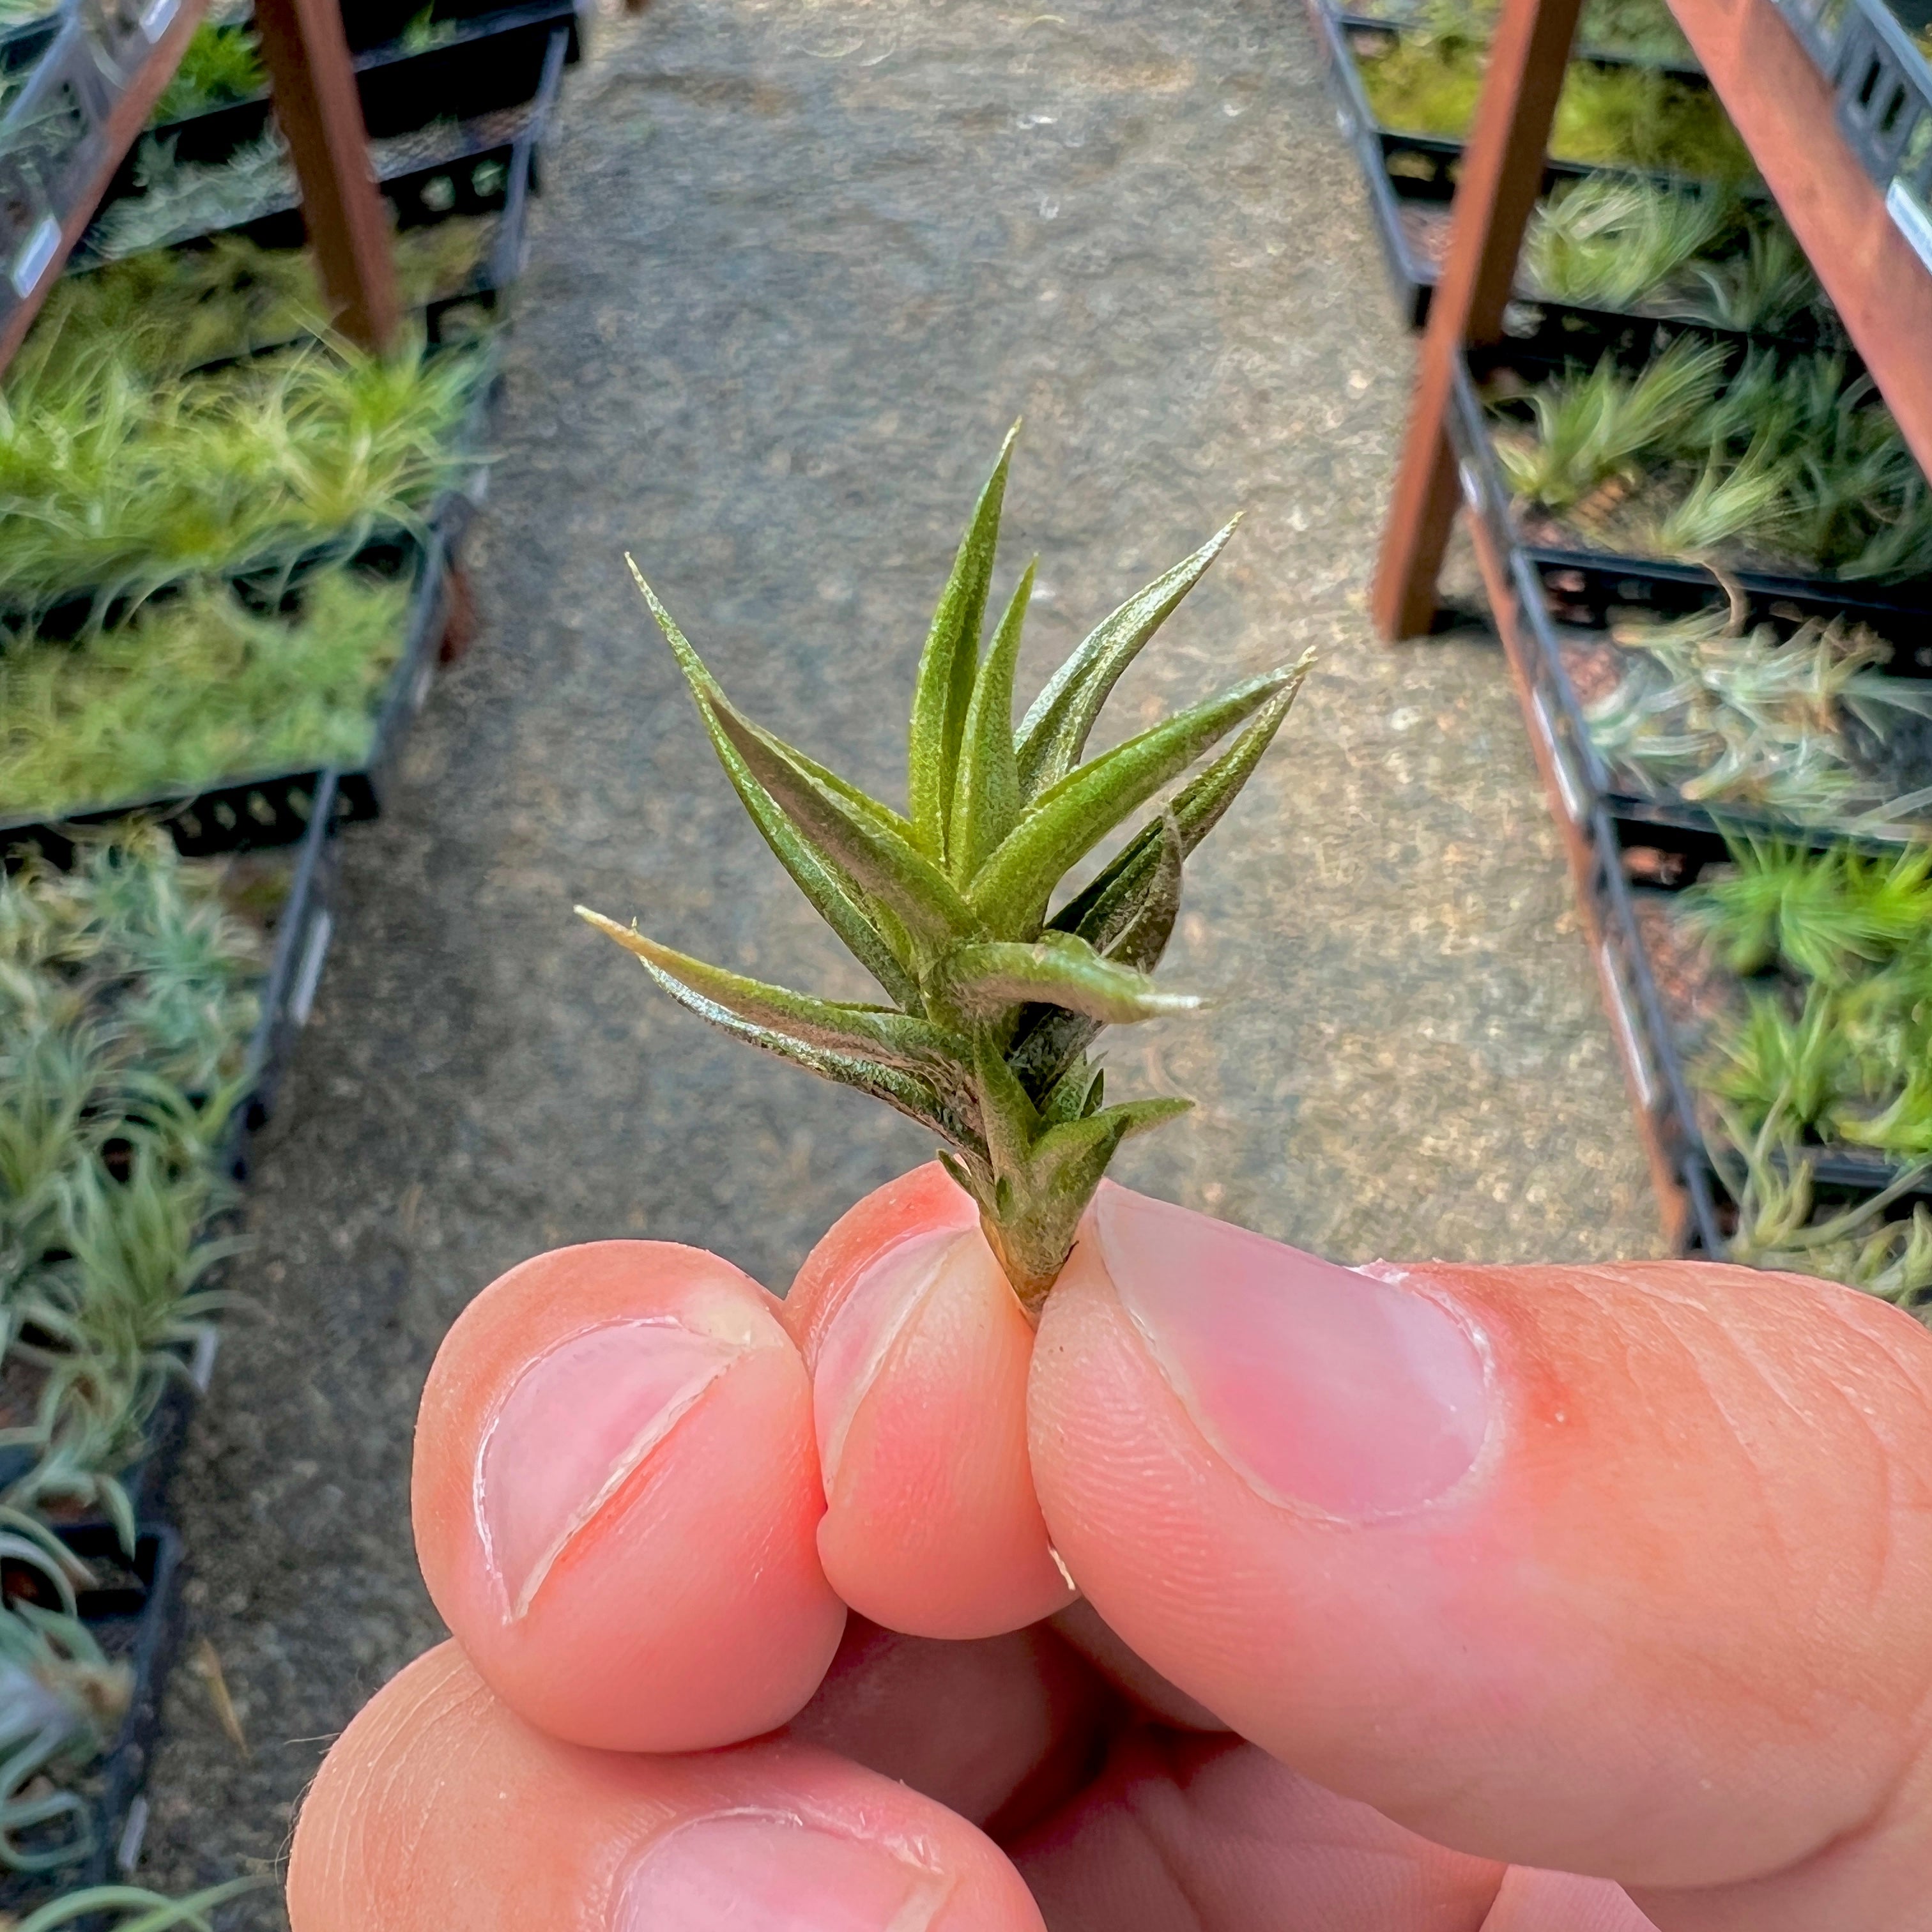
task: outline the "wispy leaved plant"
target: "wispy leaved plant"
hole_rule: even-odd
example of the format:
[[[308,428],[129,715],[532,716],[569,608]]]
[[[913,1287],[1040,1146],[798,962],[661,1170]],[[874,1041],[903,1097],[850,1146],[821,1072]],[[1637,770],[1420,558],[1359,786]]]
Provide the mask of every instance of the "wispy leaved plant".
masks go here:
[[[1175,923],[1184,861],[1227,810],[1274,738],[1305,676],[1308,661],[1244,680],[1094,755],[1088,740],[1116,681],[1219,553],[1233,524],[1107,616],[1057,671],[1016,727],[1013,677],[1035,572],[1024,570],[982,650],[1012,439],[1010,436],[970,521],[932,624],[914,684],[904,812],[873,799],[748,718],[718,686],[641,577],[639,584],[682,669],[716,752],[758,829],[809,900],[885,992],[890,1004],[832,1001],[756,981],[692,958],[592,912],[583,915],[634,955],[662,988],[705,1019],[799,1065],[882,1099],[946,1142],[948,1170],[978,1204],[982,1229],[1024,1306],[1036,1315],[1070,1250],[1078,1219],[1120,1142],[1186,1110],[1187,1101],[1160,1097],[1108,1105],[1091,1046],[1102,1029],[1192,1010],[1195,999],[1159,988],[1150,977]],[[1066,875],[1232,733],[1234,743],[1154,812],[1085,888],[1054,904]]]

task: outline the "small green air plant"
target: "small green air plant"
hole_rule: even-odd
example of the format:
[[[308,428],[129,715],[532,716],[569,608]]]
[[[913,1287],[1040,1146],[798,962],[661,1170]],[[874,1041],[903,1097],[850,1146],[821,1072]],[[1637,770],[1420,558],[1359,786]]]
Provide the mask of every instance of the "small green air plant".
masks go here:
[[[1776,967],[1831,988],[1843,988],[1932,932],[1932,846],[1916,845],[1885,858],[1839,845],[1820,851],[1773,837],[1730,840],[1730,866],[1686,889],[1682,910],[1692,928],[1708,940],[1728,970],[1750,978]]]
[[[1898,580],[1932,571],[1932,495],[1894,422],[1865,377],[1851,378],[1842,358],[1827,353],[1782,358],[1769,350],[1751,350],[1726,381],[1722,350],[1679,338],[1640,371],[1628,372],[1608,354],[1587,374],[1573,369],[1528,392],[1498,399],[1497,453],[1526,508],[1559,520],[1586,543],[1720,565],[1806,570],[1846,579]]]
[[[78,642],[18,636],[0,654],[0,812],[54,817],[190,794],[224,781],[363,763],[374,742],[378,702],[406,643],[409,584],[338,564],[306,577],[292,593],[294,613],[262,614],[249,608],[225,583],[201,581]]]
[[[230,1196],[218,1160],[228,1120],[247,1086],[265,962],[262,940],[222,910],[220,865],[181,860],[158,828],[135,826],[82,838],[68,872],[31,864],[0,880],[0,1358],[29,1370],[40,1387],[34,1416],[0,1434],[0,1442],[32,1452],[34,1464],[0,1501],[0,1532],[16,1532],[31,1511],[56,1498],[104,1510],[131,1548],[134,1525],[116,1474],[140,1454],[143,1427],[168,1377],[184,1372],[184,1350],[220,1298],[206,1277],[232,1245],[204,1232]]]
[[[59,280],[11,366],[11,380],[56,381],[99,356],[104,343],[150,382],[180,377],[204,365],[329,334],[332,321],[313,256],[307,249],[265,249],[243,236],[226,233],[190,246],[152,250]],[[398,233],[393,242],[400,298],[411,309],[471,287],[497,230],[495,217],[455,217]]]
[[[18,1510],[44,1509],[50,1501],[101,1510],[130,1549],[136,1534],[131,1502],[118,1475],[141,1454],[146,1425],[168,1382],[188,1378],[189,1353],[210,1319],[233,1298],[226,1290],[206,1283],[211,1270],[242,1249],[240,1238],[203,1234],[212,1214],[232,1198],[232,1190],[206,1163],[181,1158],[166,1136],[148,1133],[134,1138],[125,1155],[126,1176],[116,1178],[99,1162],[81,1165],[62,1177],[58,1211],[64,1256],[15,1291],[11,1312],[17,1330],[11,1354],[43,1375],[37,1414],[30,1426],[0,1432],[0,1443],[34,1449],[35,1465],[8,1490],[5,1501]]]
[[[1708,1051],[1690,1070],[1700,1090],[1718,1103],[1735,1142],[1772,1118],[1823,1144],[1868,1147],[1897,1161],[1921,1162],[1932,1156],[1932,848],[1922,844],[1886,856],[1835,848],[1817,852],[1771,839],[1732,842],[1732,870],[1687,892],[1684,914],[1724,964],[1760,977],[1748,984],[1744,1010],[1719,1024]],[[1762,976],[1774,967],[1782,977],[1767,982]]]
[[[260,62],[259,38],[250,25],[203,20],[192,36],[174,75],[160,96],[151,119],[154,125],[184,119],[217,107],[249,100],[266,91],[267,77]]]
[[[1929,1164],[1922,1162],[1901,1172],[1884,1190],[1854,1204],[1820,1214],[1815,1199],[1815,1157],[1802,1147],[1784,1110],[1774,1106],[1754,1132],[1731,1122],[1734,1148],[1714,1154],[1720,1174],[1738,1207],[1737,1226],[1727,1245],[1729,1258],[1749,1266],[1834,1281],[1891,1302],[1924,1321],[1932,1322],[1932,1209],[1919,1202],[1905,1219],[1888,1219],[1888,1210],[1922,1184]]]
[[[1824,306],[1823,293],[1792,233],[1778,216],[1760,213],[1749,222],[1744,249],[1718,260],[1689,263],[1691,284],[1688,293],[1688,313],[1718,327],[1744,332],[1778,333],[1787,330],[1803,316]]]
[[[1523,260],[1530,288],[1544,297],[1577,305],[1618,309],[1663,300],[1686,269],[1726,238],[1742,220],[1741,206],[1733,195],[1700,187],[1676,187],[1609,176],[1595,176],[1561,186],[1538,206],[1526,238]]]
[[[947,1170],[978,1204],[982,1229],[1022,1304],[1035,1318],[1070,1249],[1078,1219],[1121,1142],[1186,1110],[1190,1102],[1166,1097],[1104,1105],[1102,1075],[1088,1051],[1102,1028],[1192,1010],[1195,999],[1158,988],[1150,977],[1175,923],[1184,861],[1226,812],[1274,738],[1306,676],[1310,660],[1241,682],[1089,758],[1087,740],[1116,681],[1219,553],[1233,524],[1105,618],[1050,680],[1016,728],[1012,721],[1014,670],[1035,573],[1027,567],[982,654],[981,640],[1013,437],[1010,434],[964,533],[920,659],[912,705],[906,814],[874,800],[745,717],[718,686],[640,576],[640,586],[685,676],[716,752],[759,830],[812,903],[891,998],[890,1006],[826,1000],[754,981],[686,956],[584,908],[581,915],[634,955],[670,997],[730,1033],[892,1106],[948,1143]],[[1238,727],[1235,742],[1156,812],[1085,886],[1053,910],[1052,897],[1068,872]]]
[[[0,607],[34,614],[83,591],[94,595],[98,614],[118,598],[140,598],[188,578],[268,572],[326,550],[349,556],[377,536],[422,532],[428,511],[473,460],[460,450],[459,433],[488,374],[489,356],[481,346],[428,355],[419,344],[385,358],[316,344],[178,378],[149,379],[134,354],[107,341],[88,356],[26,370],[0,390]]]
[[[64,1612],[17,1602],[0,1605],[0,1864],[20,1873],[46,1873],[71,1867],[94,1849],[92,1808],[70,1785],[111,1746],[133,1696],[134,1674],[128,1664],[110,1660],[83,1622]]]
[[[265,1874],[228,1881],[176,1899],[141,1886],[106,1883],[65,1892],[7,1925],[6,1932],[60,1932],[82,1920],[104,1927],[106,1932],[216,1932],[212,1913],[220,1906],[250,1892],[268,1888],[278,1882],[274,1876]],[[110,1925],[103,1915],[113,1914]]]
[[[1501,424],[1496,435],[1496,452],[1513,491],[1526,502],[1558,514],[1570,511],[1611,483],[1628,481],[1636,460],[1660,446],[1674,448],[1689,427],[1708,410],[1722,380],[1725,359],[1720,348],[1686,339],[1673,343],[1638,373],[1629,374],[1606,356],[1586,374],[1574,370],[1529,392],[1529,424]]]
[[[258,140],[242,146],[226,162],[202,164],[179,161],[174,137],[144,135],[136,152],[133,170],[136,192],[117,197],[100,211],[83,239],[83,250],[96,260],[112,260],[192,237],[243,225],[295,202],[298,190],[288,149],[278,130],[272,126]]]
[[[1755,172],[1748,152],[1710,89],[1644,66],[1602,64],[1579,58],[1568,67],[1549,142],[1549,154],[1558,160],[1593,166],[1663,170],[1720,182],[1746,181]],[[1397,132],[1444,140],[1462,140],[1473,122],[1481,91],[1486,57],[1487,27],[1454,4],[1421,10],[1414,24],[1357,49],[1358,67],[1370,106],[1380,124]]]

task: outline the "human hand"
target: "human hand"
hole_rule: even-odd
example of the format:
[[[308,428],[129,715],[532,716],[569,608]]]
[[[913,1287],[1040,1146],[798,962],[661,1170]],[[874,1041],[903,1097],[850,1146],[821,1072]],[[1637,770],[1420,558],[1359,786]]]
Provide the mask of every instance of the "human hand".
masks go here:
[[[950,1182],[928,1167],[868,1197],[826,1237],[782,1306],[716,1257],[659,1244],[610,1243],[538,1257],[487,1290],[454,1326],[430,1377],[418,1430],[414,1510],[424,1576],[457,1640],[412,1664],[358,1716],[325,1763],[297,1831],[289,1890],[295,1932],[1924,1932],[1932,1912],[1932,1336],[1891,1307],[1816,1282],[1703,1265],[1345,1270],[1117,1188],[1104,1188],[1034,1337]]]

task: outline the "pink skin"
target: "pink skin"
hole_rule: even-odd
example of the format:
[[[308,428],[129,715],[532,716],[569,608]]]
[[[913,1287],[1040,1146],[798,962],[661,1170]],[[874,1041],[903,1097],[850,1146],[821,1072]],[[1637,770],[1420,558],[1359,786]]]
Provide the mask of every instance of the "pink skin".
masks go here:
[[[835,1652],[845,1612],[819,1567],[812,1528],[822,1508],[804,1370],[764,1290],[714,1256],[666,1244],[610,1241],[538,1256],[502,1277],[466,1309],[440,1352],[424,1395],[412,1486],[418,1558],[437,1610],[496,1695],[556,1736],[608,1749],[676,1750],[754,1735],[784,1721],[806,1700]],[[672,1453],[682,1466],[710,1467],[716,1478],[700,1490],[666,1478]]]
[[[442,1932],[448,1924],[675,1932],[732,1910],[746,1931],[1237,1932],[1263,1924],[1372,1932],[1924,1932],[1932,1856],[1932,1336],[1894,1310],[1808,1282],[1673,1262],[1612,1268],[1340,1268],[1108,1187],[1043,1318],[1021,1387],[986,1336],[970,1205],[925,1169],[855,1209],[820,1245],[783,1312],[722,1262],[657,1244],[609,1244],[530,1262],[488,1292],[454,1330],[425,1395],[416,1505],[425,1574],[470,1662],[440,1652],[383,1691],[334,1749],[301,1819],[290,1876],[295,1932]],[[921,1625],[976,1628],[1023,1607],[1053,1556],[1038,1520],[1085,1594],[1044,1624],[959,1643],[849,1622],[826,1570]],[[928,1268],[914,1312],[880,1340],[878,1269]],[[1033,1503],[974,1474],[982,1454],[1010,1466],[1018,1430]],[[917,1346],[950,1336],[977,1414]],[[686,1756],[597,1755],[554,1740],[595,1734]],[[719,1750],[789,1717],[788,1737]]]

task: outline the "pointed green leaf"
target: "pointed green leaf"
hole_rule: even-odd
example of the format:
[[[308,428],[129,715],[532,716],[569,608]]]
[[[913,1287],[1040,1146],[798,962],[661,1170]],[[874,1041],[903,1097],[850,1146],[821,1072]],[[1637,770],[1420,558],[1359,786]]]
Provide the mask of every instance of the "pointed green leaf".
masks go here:
[[[668,948],[585,907],[575,908],[579,916],[638,958],[661,986],[674,980],[694,997],[724,1009],[748,1024],[788,1034],[806,1047],[867,1058],[933,1077],[935,1070],[950,1069],[962,1078],[970,1066],[973,1050],[967,1040],[926,1021],[882,1008],[824,1000],[736,974]]]
[[[1084,1118],[1098,1106],[1098,1095],[1104,1082],[1102,1070],[1082,1059],[1070,1067],[1052,1088],[1040,1105],[1041,1118],[1049,1125],[1066,1124]]]
[[[967,718],[948,835],[948,872],[964,886],[1017,823],[1022,802],[1012,724],[1013,674],[1036,568],[1036,559],[1028,564],[1010,600],[978,674]]]
[[[802,837],[755,776],[720,726],[710,701],[723,693],[630,557],[630,568],[692,692],[702,722],[728,778],[766,843],[818,914],[894,1000],[914,1012],[922,1010],[916,982],[892,941],[900,935],[886,933],[820,854]]]
[[[979,1138],[931,1079],[872,1058],[815,1046],[784,1031],[746,1018],[639,954],[647,972],[674,1000],[720,1029],[832,1081],[868,1094],[956,1144],[970,1148]]]
[[[1220,696],[1196,704],[1079,767],[1041,795],[981,870],[969,895],[973,908],[988,929],[998,936],[1026,937],[1036,929],[1053,888],[1066,872],[1136,808],[1177,776],[1216,740],[1258,710],[1298,675],[1284,670],[1247,680]]]
[[[987,1020],[1013,1004],[1030,1001],[1048,1003],[1107,1024],[1128,1024],[1196,1008],[1201,1002],[1193,996],[1160,991],[1145,975],[1108,961],[1072,935],[1058,935],[1036,944],[1000,942],[963,945],[946,955],[925,982],[929,999],[974,1019]]]
[[[1007,1070],[997,1049],[984,1037],[976,1041],[975,1071],[980,1090],[986,1144],[993,1173],[1003,1186],[1010,1188],[1024,1180],[1030,1151],[1040,1125],[1039,1113],[1028,1094]]]
[[[1158,963],[1167,938],[1156,921],[1141,925],[1141,914],[1154,881],[1163,864],[1164,829],[1159,824],[1145,826],[1087,888],[1055,914],[1052,928],[1076,932],[1106,955],[1146,971]],[[1229,750],[1174,796],[1167,814],[1174,821],[1184,859],[1197,848],[1226,812],[1259,763],[1288,712],[1313,662],[1312,652],[1298,662],[1290,680],[1258,712]]]
[[[916,680],[908,751],[908,804],[916,843],[930,860],[944,863],[960,747],[976,670],[980,637],[993,566],[1010,456],[1020,424],[1009,430],[996,464],[976,504],[930,627]]]
[[[1141,590],[1101,622],[1054,675],[1027,713],[1018,734],[1017,760],[1023,793],[1032,798],[1062,778],[1078,762],[1089,734],[1117,680],[1218,556],[1240,521],[1237,515],[1192,554]]]
[[[979,922],[942,871],[904,838],[850,806],[806,773],[782,740],[754,726],[722,695],[710,701],[721,728],[758,779],[808,840],[864,892],[882,903],[901,922],[916,946],[934,953],[975,932]]]

